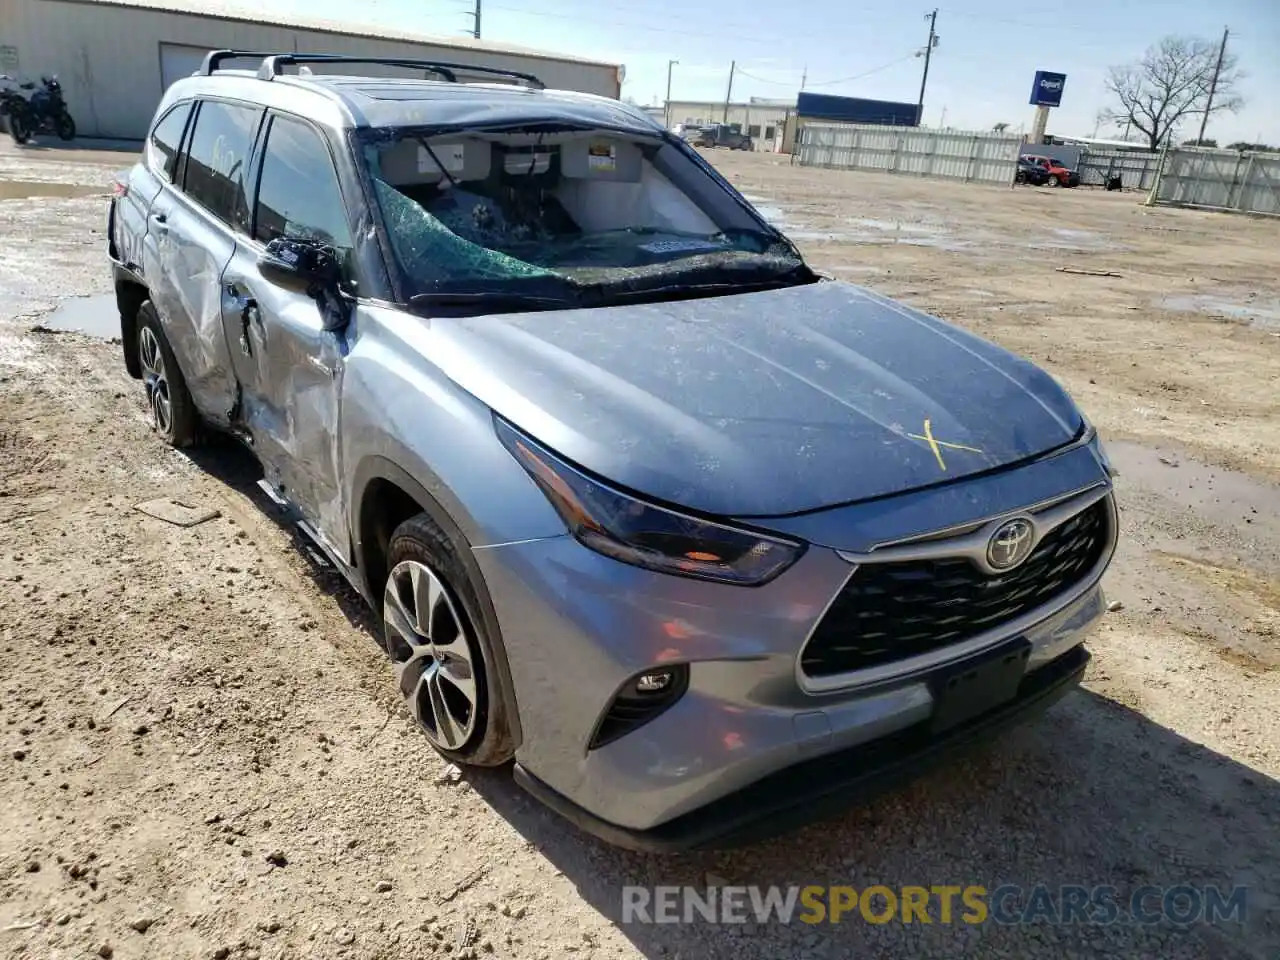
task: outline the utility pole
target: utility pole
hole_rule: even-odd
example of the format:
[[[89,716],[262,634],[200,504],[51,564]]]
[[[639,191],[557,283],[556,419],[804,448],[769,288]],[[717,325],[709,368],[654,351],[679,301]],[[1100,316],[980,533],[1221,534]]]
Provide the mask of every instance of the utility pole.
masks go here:
[[[805,88],[807,81],[807,63],[803,70],[802,74],[802,78],[800,86],[800,91],[803,92]]]
[[[727,124],[727,119],[729,104],[731,99],[734,76],[736,68],[736,60],[731,62],[731,67],[725,101],[724,105],[723,122]]]
[[[668,65],[668,70],[666,94],[664,117],[665,117],[665,126],[669,131],[671,128],[671,116],[670,112],[672,77],[672,70],[673,66],[678,64],[678,60],[669,60]]]
[[[473,35],[475,39],[480,39],[481,35],[481,0],[475,0],[474,13],[473,12],[474,26]]]
[[[923,118],[923,106],[932,49],[938,43],[935,29],[938,10],[936,9],[925,15],[925,19],[929,20],[930,24],[928,39],[924,52],[924,65],[919,97],[916,119],[917,125],[921,125]]]
[[[1216,64],[1209,89],[1197,143],[1198,146],[1203,142],[1206,129],[1218,80],[1224,61],[1226,44],[1228,39],[1229,29],[1224,27],[1224,32]]]

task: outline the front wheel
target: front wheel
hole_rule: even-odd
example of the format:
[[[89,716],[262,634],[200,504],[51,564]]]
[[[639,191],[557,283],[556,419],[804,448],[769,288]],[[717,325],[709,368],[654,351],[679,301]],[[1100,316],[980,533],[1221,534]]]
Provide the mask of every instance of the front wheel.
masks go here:
[[[58,137],[64,141],[69,141],[74,139],[76,135],[76,126],[74,120],[70,114],[64,109],[55,120],[55,131]]]
[[[31,132],[26,123],[24,116],[18,112],[9,113],[8,123],[10,135],[16,144],[25,144],[30,138]]]
[[[395,666],[400,690],[413,717],[437,751],[453,762],[481,766],[498,766],[514,755],[506,705],[495,683],[497,649],[482,625],[478,595],[452,541],[426,513],[420,513],[398,526],[390,538],[383,603],[384,644]]]
[[[191,446],[196,440],[199,422],[194,402],[186,385],[185,380],[163,330],[158,313],[149,299],[140,306],[137,318],[138,354],[153,427],[164,440],[174,447],[182,448]]]

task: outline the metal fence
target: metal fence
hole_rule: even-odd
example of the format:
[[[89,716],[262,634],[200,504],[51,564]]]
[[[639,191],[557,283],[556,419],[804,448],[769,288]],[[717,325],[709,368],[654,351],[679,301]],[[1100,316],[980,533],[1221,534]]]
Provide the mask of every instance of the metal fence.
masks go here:
[[[1162,156],[1158,153],[1100,149],[1086,147],[1081,150],[1077,167],[1081,184],[1103,186],[1114,176],[1120,176],[1123,188],[1134,190],[1149,190],[1155,182]]]
[[[792,161],[805,166],[876,171],[1012,184],[1022,144],[1021,137],[959,131],[828,123],[805,123],[800,129]],[[1280,154],[1196,148],[1173,148],[1162,154],[1140,151],[1103,150],[1083,147],[1078,166],[1082,184],[1102,186],[1118,175],[1124,189],[1148,191],[1148,203],[1195,206],[1249,213],[1280,215]]]
[[[1169,150],[1165,157],[1163,167],[1151,190],[1147,203],[1193,206],[1257,214],[1280,215],[1280,154],[1230,151],[1201,148],[1178,148]]]
[[[844,169],[857,169],[989,182],[1012,183],[1021,141],[1019,137],[953,131],[867,125],[806,123],[800,130],[794,159],[801,165]]]

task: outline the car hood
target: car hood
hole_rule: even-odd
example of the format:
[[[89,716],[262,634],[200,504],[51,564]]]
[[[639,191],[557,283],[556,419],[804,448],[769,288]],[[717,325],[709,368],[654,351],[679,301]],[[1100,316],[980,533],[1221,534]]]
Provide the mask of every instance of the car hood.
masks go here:
[[[962,330],[848,283],[824,282],[772,291],[669,302],[430,321],[430,356],[454,381],[523,431],[590,473],[653,499],[724,516],[776,516],[889,495],[1009,465],[1070,442],[1083,425],[1073,403],[1053,379],[1034,365]]]

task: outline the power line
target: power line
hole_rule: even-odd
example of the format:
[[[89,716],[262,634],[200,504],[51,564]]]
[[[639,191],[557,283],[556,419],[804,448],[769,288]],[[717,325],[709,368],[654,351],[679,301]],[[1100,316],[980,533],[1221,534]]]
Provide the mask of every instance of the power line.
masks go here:
[[[705,38],[712,36],[725,36],[720,31],[725,28],[736,30],[759,31],[759,21],[747,22],[725,21],[717,18],[714,28],[695,32],[665,28],[663,32],[685,33]],[[635,13],[638,7],[634,2],[598,0],[592,0],[591,7],[597,10]],[[675,9],[647,7],[645,12],[657,19],[673,19],[684,14],[684,5],[676,4]],[[538,16],[553,16],[543,12],[544,4],[534,4],[529,6],[517,6],[507,5],[500,8],[505,10]],[[615,23],[594,17],[581,17],[575,14],[558,13],[553,15],[558,18],[606,23]],[[841,12],[860,12],[871,13],[880,12],[881,8],[873,6],[853,7],[841,5]],[[818,38],[829,39],[831,33],[824,31],[816,31],[811,33],[793,34],[796,39]]]
[[[514,12],[522,15],[578,22],[584,22],[667,34],[689,36],[704,40],[708,39],[708,31],[693,31],[654,26],[634,21],[610,20],[575,15],[554,13],[504,5],[491,4],[487,9]],[[759,36],[746,36],[720,33],[716,31],[715,39],[728,39],[746,43],[766,44],[776,48],[778,42],[773,38]]]
[[[861,73],[846,77],[820,82],[810,82],[806,84],[807,87],[824,86],[830,86],[855,80],[865,77],[889,68],[905,61],[915,58],[915,54],[913,53]]]
[[[773,80],[757,76],[738,67],[737,72],[738,75],[744,77],[763,83],[789,87],[794,85],[794,81],[790,80]]]
[[[912,53],[858,74],[826,81],[814,82],[809,82],[806,75],[802,81],[802,88],[830,86],[856,80],[871,75],[908,60],[914,59],[916,55]],[[737,68],[737,74],[759,82],[782,86],[794,86],[794,80],[773,80],[757,76],[746,71],[741,68]]]
[[[1066,24],[1055,21],[1051,23],[1040,23],[969,13],[948,8],[938,8],[950,16],[979,22],[996,23],[1021,27],[1029,29],[1051,29],[1057,31],[1065,30],[1097,33],[1097,26]]]

